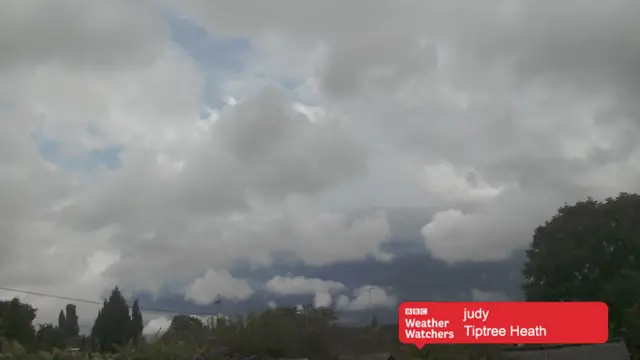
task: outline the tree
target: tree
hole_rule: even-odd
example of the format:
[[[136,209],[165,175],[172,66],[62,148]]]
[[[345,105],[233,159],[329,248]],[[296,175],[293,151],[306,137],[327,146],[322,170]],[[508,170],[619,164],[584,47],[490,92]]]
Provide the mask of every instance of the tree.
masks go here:
[[[374,329],[378,328],[378,324],[379,325],[377,317],[374,315],[373,314],[371,321],[371,327]]]
[[[103,303],[103,307],[99,312],[91,331],[92,337],[95,343],[100,346],[100,351],[115,351],[117,346],[122,346],[126,344],[130,341],[130,325],[131,319],[129,313],[129,308],[125,300],[118,287],[115,287],[108,299]]]
[[[204,326],[203,322],[198,318],[193,316],[185,315],[177,315],[174,316],[168,329],[168,331],[179,332],[187,332],[193,330],[201,330]]]
[[[58,318],[58,328],[64,330],[62,331],[66,331],[67,325],[66,318],[63,310],[60,310],[60,312]]]
[[[76,310],[76,306],[72,304],[66,304],[66,326],[61,328],[65,330],[66,335],[69,337],[79,337],[79,329],[78,318]]]
[[[640,303],[640,195],[621,193],[618,197],[599,202],[590,198],[570,206],[564,205],[553,218],[535,230],[532,244],[527,252],[527,259],[523,271],[524,278],[523,289],[526,299],[532,301],[605,301],[609,307],[610,332],[612,336],[626,338],[630,347],[638,347]]]
[[[250,313],[243,317],[234,318],[217,321],[213,330],[218,341],[228,348],[230,352],[245,355],[263,354],[273,358],[292,357],[328,357],[330,353],[329,339],[328,335],[332,333],[336,318],[334,308],[315,308],[311,306],[305,306],[301,309],[291,308],[285,308],[268,309],[259,313],[255,312]]]
[[[66,345],[66,335],[64,329],[59,327],[55,327],[51,324],[43,324],[40,325],[36,335],[37,344],[39,349],[46,351],[50,351],[54,348],[60,349],[64,349]]]
[[[130,333],[131,338],[136,346],[142,337],[142,334],[144,327],[142,315],[140,309],[138,300],[136,299],[133,304],[131,312]]]
[[[185,342],[183,341],[196,342],[201,341],[209,336],[205,332],[205,327],[202,321],[196,317],[181,314],[174,316],[169,327],[166,332],[162,336],[162,340],[170,342]]]
[[[0,301],[0,309],[2,316],[2,321],[4,333],[4,337],[8,340],[14,340],[26,347],[29,348],[33,346],[35,342],[35,329],[32,323],[36,316],[36,309],[25,303],[20,302],[19,298],[15,298],[10,301]]]
[[[101,310],[99,310],[98,314],[95,320],[90,333],[91,343],[93,350],[105,351],[107,347],[107,342],[105,324],[105,316],[103,315],[103,311],[107,306],[107,302],[106,299],[103,303],[103,306]]]

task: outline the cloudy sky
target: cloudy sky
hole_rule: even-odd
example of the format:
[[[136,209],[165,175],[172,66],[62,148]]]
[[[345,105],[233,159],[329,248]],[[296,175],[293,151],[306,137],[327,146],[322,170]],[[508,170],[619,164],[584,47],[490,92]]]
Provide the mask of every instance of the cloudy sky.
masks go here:
[[[142,296],[150,307],[155,304],[210,310],[218,294],[229,309],[246,302],[263,307],[303,300],[344,310],[391,309],[400,301],[439,298],[491,299],[517,296],[519,251],[526,247],[535,226],[551,216],[562,203],[637,190],[640,167],[640,105],[640,2],[631,0],[489,0],[367,1],[79,0],[4,0],[0,8],[0,287],[97,300],[116,284],[129,296]],[[38,321],[51,321],[66,302],[50,298],[20,295],[40,309]],[[91,304],[78,304],[81,320],[90,324],[98,309]],[[3,299],[17,294],[0,290]]]

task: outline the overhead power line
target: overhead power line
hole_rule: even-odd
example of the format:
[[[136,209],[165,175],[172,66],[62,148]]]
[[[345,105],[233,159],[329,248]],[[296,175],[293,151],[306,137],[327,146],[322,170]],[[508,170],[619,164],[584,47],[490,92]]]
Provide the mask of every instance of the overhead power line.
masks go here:
[[[98,305],[103,306],[103,301],[85,299],[49,294],[30,291],[16,289],[3,287],[0,287],[0,290],[42,297],[69,301],[74,302],[84,303]],[[141,307],[140,308],[141,311],[157,312],[160,313],[175,314],[180,315],[180,314],[200,316],[214,316],[218,313],[208,312],[188,312],[169,309]],[[213,302],[213,305],[216,305],[220,303],[220,299],[219,298]]]

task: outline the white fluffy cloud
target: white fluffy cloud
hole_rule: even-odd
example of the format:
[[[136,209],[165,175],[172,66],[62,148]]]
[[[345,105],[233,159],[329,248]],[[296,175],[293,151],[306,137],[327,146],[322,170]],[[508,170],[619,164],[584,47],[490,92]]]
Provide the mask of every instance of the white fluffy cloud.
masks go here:
[[[452,203],[458,202],[465,203],[485,202],[494,198],[502,192],[503,186],[492,187],[473,169],[457,169],[450,163],[443,162],[433,165],[425,165],[422,179],[426,190],[437,196],[441,197],[441,201]]]
[[[471,293],[473,301],[487,302],[488,301],[505,301],[509,299],[505,294],[498,292],[488,291],[484,291],[477,289],[472,289]]]
[[[328,307],[332,305],[333,303],[333,299],[331,294],[327,292],[323,292],[325,293],[317,293],[314,298],[314,307]]]
[[[265,289],[269,292],[280,296],[295,295],[314,295],[314,307],[321,307],[335,306],[338,310],[357,311],[372,308],[390,308],[398,304],[398,298],[387,289],[377,286],[365,285],[353,290],[348,289],[343,283],[315,278],[308,278],[301,276],[276,276],[265,284]]]
[[[354,290],[351,296],[345,295],[344,294],[339,296],[336,302],[336,309],[348,311],[357,311],[378,308],[392,308],[398,304],[398,300],[395,295],[392,294],[389,289],[385,289],[378,286],[366,285]]]
[[[143,335],[153,335],[160,334],[164,332],[168,329],[171,324],[171,318],[163,316],[159,316],[152,319],[147,323],[143,329]]]
[[[279,255],[314,266],[364,259],[394,260],[381,246],[391,236],[384,211],[356,220],[331,208],[438,204],[442,211],[424,223],[424,244],[434,255],[449,261],[500,259],[528,244],[534,227],[552,215],[558,206],[591,195],[597,197],[638,189],[640,170],[639,132],[639,4],[621,0],[593,3],[540,0],[433,1],[301,2],[280,0],[245,6],[236,2],[204,1],[181,2],[60,0],[47,5],[34,0],[0,2],[0,21],[9,36],[0,36],[0,247],[0,283],[15,288],[98,300],[116,283],[128,293],[184,286],[188,298],[202,304],[218,294],[239,300],[251,295],[250,279],[232,279],[228,269],[240,260],[255,266],[271,266]],[[216,35],[243,36],[254,48],[242,60],[241,71],[215,81],[230,100],[223,107],[208,99],[210,82],[199,62],[171,40],[170,27],[157,6],[181,12]],[[120,167],[89,172],[63,164],[108,148],[119,149]],[[51,321],[64,304],[57,300],[26,296],[40,308],[39,317]],[[358,309],[366,292],[338,298],[343,307]],[[319,305],[334,300],[329,290],[313,292]],[[90,318],[97,308],[78,304],[81,318]],[[43,160],[54,151],[58,161]],[[386,295],[376,289],[370,297]]]
[[[323,293],[339,292],[346,289],[345,285],[338,282],[316,278],[308,278],[301,276],[291,277],[276,276],[265,284],[266,290],[272,293],[280,295],[299,295]]]
[[[194,301],[194,303],[203,305],[210,304],[220,297],[235,300],[243,300],[252,295],[254,291],[248,283],[244,280],[234,278],[226,271],[217,271],[209,269],[204,276],[195,280],[187,289],[185,293],[185,299]]]
[[[265,289],[269,292],[280,296],[295,295],[314,295],[314,307],[327,307],[333,304],[335,294],[342,292],[348,289],[342,283],[329,280],[325,280],[317,278],[308,278],[301,276],[291,277],[293,276],[276,276],[265,283]]]

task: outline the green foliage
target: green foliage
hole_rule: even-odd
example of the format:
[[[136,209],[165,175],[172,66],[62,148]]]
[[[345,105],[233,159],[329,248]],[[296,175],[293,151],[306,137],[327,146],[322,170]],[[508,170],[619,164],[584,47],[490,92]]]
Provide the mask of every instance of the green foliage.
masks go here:
[[[301,311],[295,308],[277,308],[231,318],[213,317],[204,323],[199,318],[182,315],[175,316],[165,335],[155,342],[141,342],[136,345],[132,342],[121,345],[114,344],[107,353],[76,353],[59,349],[54,345],[47,351],[28,352],[16,342],[6,345],[1,360],[80,360],[84,359],[99,360],[194,360],[198,359],[221,360],[225,357],[234,354],[233,358],[256,355],[264,359],[271,359],[281,357],[299,357],[337,359],[337,354],[332,350],[330,334],[337,334],[341,337],[353,331],[358,332],[358,336],[386,334],[387,339],[371,338],[373,342],[395,344],[396,348],[383,351],[392,351],[397,359],[455,360],[499,360],[499,352],[496,347],[486,346],[427,346],[420,352],[413,346],[404,346],[405,351],[398,351],[397,331],[384,332],[385,326],[380,327],[376,330],[366,327],[359,330],[354,328],[341,328],[336,323],[337,317],[334,309],[328,308],[315,308],[306,305]],[[49,324],[41,325],[38,334],[38,339],[51,339],[54,334],[63,334],[62,330]],[[100,312],[108,315],[108,306]],[[359,352],[340,354],[356,356]]]
[[[36,310],[28,304],[23,303],[17,298],[15,298],[10,301],[0,301],[0,311],[2,323],[3,333],[2,335],[8,340],[18,342],[29,348],[33,347],[35,344],[35,329],[32,323],[36,316]]]
[[[183,333],[192,333],[201,331],[204,327],[202,320],[198,318],[193,316],[183,315],[178,315],[173,317],[168,332],[169,333],[173,332],[176,333],[182,332]]]
[[[527,253],[528,260],[524,267],[523,273],[525,280],[523,288],[527,301],[567,301],[578,300],[605,301],[609,306],[610,332],[613,336],[625,338],[631,349],[640,347],[637,341],[640,330],[639,313],[640,307],[640,195],[622,193],[617,197],[601,202],[590,199],[560,208],[557,215],[535,230],[532,244]]]
[[[40,325],[36,335],[38,349],[43,350],[50,351],[54,348],[60,349],[64,349],[66,346],[66,334],[64,329],[57,327],[55,327],[51,324],[44,324]]]
[[[175,315],[173,318],[169,327],[162,336],[161,338],[164,342],[173,344],[182,343],[200,344],[205,342],[205,341],[210,334],[205,331],[205,326],[200,319],[192,316],[184,315]]]
[[[104,301],[103,307],[99,312],[91,331],[91,338],[93,339],[94,345],[103,351],[115,351],[116,348],[128,344],[131,339],[131,319],[128,306],[118,287],[115,287],[108,299]]]
[[[60,326],[59,327],[65,330],[66,335],[70,338],[79,336],[79,329],[78,318],[76,310],[76,306],[72,304],[67,304],[65,309],[66,311],[66,318],[65,316],[66,321],[64,327]]]
[[[269,309],[259,313],[253,312],[243,316],[237,316],[232,318],[214,317],[209,319],[205,325],[199,318],[183,315],[179,315],[174,317],[169,328],[161,338],[159,342],[170,347],[185,347],[194,349],[197,354],[212,356],[216,353],[220,356],[224,353],[231,354],[236,353],[243,356],[257,355],[275,357],[291,357],[328,356],[330,352],[328,336],[335,324],[336,317],[333,309],[316,309],[310,306],[306,306],[300,311],[294,308],[287,308]]]
[[[60,310],[60,312],[58,318],[58,328],[61,329],[65,330],[66,333],[67,324],[65,315],[63,310]]]
[[[138,300],[136,299],[133,304],[131,311],[130,334],[132,340],[134,344],[138,344],[141,340],[144,327],[142,315],[140,309]]]
[[[300,311],[295,308],[285,308],[269,309],[259,313],[250,313],[246,316],[233,319],[221,319],[216,322],[214,332],[219,342],[229,347],[230,351],[241,355],[264,354],[273,357],[289,357],[328,356],[330,352],[328,337],[336,321],[335,310],[328,308],[321,308],[317,309],[310,306],[306,306]]]

